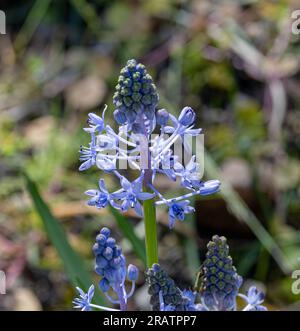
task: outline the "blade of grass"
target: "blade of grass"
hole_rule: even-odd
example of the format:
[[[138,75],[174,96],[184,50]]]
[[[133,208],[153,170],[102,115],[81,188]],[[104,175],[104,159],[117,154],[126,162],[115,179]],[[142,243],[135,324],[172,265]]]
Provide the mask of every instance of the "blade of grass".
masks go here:
[[[119,228],[122,232],[125,237],[129,240],[135,253],[141,260],[144,264],[146,267],[146,258],[145,247],[143,242],[136,234],[133,226],[128,220],[128,219],[121,214],[115,209],[110,206],[110,209],[112,213],[115,218]]]
[[[102,31],[99,19],[99,17],[93,4],[92,4],[85,0],[70,0],[70,2],[74,7],[77,11],[78,13],[83,19],[86,23],[91,32],[95,34],[95,36],[100,37],[101,31]]]
[[[45,227],[48,236],[53,245],[56,249],[63,263],[65,269],[74,287],[80,286],[86,292],[92,283],[92,279],[88,271],[84,267],[84,260],[73,250],[68,241],[66,235],[62,227],[52,214],[49,208],[40,195],[36,184],[29,178],[27,174],[24,174],[25,181],[27,190],[30,195],[35,208]],[[96,289],[95,298],[99,304],[105,304],[105,300],[101,296],[100,290]]]
[[[179,105],[181,104],[181,95],[182,97],[181,90],[181,85],[182,79],[181,81],[182,69],[182,57],[183,49],[182,45],[181,45],[183,41],[177,41],[178,45],[176,45],[176,49],[170,54],[170,63],[169,68],[167,72],[166,83],[166,97],[168,100],[172,100],[173,103]]]
[[[38,26],[46,13],[47,10],[50,4],[51,0],[45,0],[41,1],[35,1],[35,2],[30,11],[22,27],[15,40],[14,44],[17,52],[21,55],[26,46],[29,42]]]
[[[250,270],[257,262],[258,257],[259,255],[259,251],[261,246],[260,242],[256,241],[255,242],[248,245],[240,252],[239,253],[237,260],[236,269],[237,267],[238,273],[242,276],[243,276],[247,275]]]

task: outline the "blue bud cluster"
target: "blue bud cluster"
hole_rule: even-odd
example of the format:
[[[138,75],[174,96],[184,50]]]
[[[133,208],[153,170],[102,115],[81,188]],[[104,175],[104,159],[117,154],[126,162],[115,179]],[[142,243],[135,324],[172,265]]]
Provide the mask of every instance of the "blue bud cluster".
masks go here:
[[[234,310],[236,303],[236,297],[242,282],[242,277],[238,275],[234,266],[232,259],[229,254],[229,247],[226,238],[222,236],[220,237],[215,235],[207,246],[208,252],[207,250],[206,258],[201,268],[200,274],[203,278],[200,288],[200,292],[202,296],[202,303],[211,310]]]
[[[189,291],[181,291],[176,285],[173,279],[170,278],[167,273],[163,270],[159,264],[153,264],[153,266],[146,271],[146,280],[149,286],[148,292],[150,296],[150,303],[152,306],[153,310],[157,311],[160,310],[162,299],[164,304],[176,311],[187,311],[198,310],[194,307],[194,301],[191,301],[191,296],[194,300],[194,297],[190,295]]]
[[[157,106],[159,98],[157,90],[151,76],[147,72],[144,65],[136,62],[138,61],[133,59],[128,61],[126,66],[121,70],[117,85],[116,86],[116,91],[113,97],[113,102],[116,108],[114,115],[115,119],[120,125],[124,125],[125,123],[132,124],[136,121],[137,116],[141,113],[145,114],[148,119],[152,119],[154,115],[156,106]]]
[[[122,252],[121,247],[116,244],[116,240],[110,236],[110,230],[104,226],[96,238],[96,242],[93,247],[93,251],[96,259],[95,268],[95,272],[102,277],[99,283],[99,287],[111,302],[120,304],[122,311],[126,308],[127,299],[132,296],[138,276],[138,270],[136,266],[130,264],[127,271],[126,268],[126,260]],[[131,292],[128,295],[125,288],[126,275],[128,280],[132,282]],[[113,300],[108,294],[108,290],[113,290],[117,295],[119,300]]]
[[[126,261],[120,246],[116,245],[116,242],[114,238],[110,237],[110,230],[107,228],[102,228],[100,232],[96,238],[96,242],[93,247],[93,250],[96,260],[95,270],[98,275],[103,277],[99,283],[99,287],[101,288],[103,292],[107,292],[111,286],[115,292],[120,289],[118,288],[123,285],[125,281],[126,277]]]

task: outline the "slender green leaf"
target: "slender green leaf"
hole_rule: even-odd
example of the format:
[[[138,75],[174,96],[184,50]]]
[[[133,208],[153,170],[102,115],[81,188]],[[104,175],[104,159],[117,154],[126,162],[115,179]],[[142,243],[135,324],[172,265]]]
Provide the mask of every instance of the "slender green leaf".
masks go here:
[[[86,23],[91,32],[95,34],[95,36],[96,36],[100,37],[101,31],[102,31],[100,21],[99,14],[98,16],[94,5],[85,0],[70,0],[71,3],[77,11],[78,13],[83,19]]]
[[[15,40],[15,46],[18,51],[21,52],[25,49],[26,46],[29,42],[33,35],[43,18],[46,13],[51,2],[51,0],[45,0],[43,1],[35,1],[22,27]]]
[[[239,274],[243,276],[247,275],[250,270],[257,262],[258,256],[259,256],[259,252],[261,245],[258,241],[254,241],[253,243],[249,244],[243,249],[239,252],[238,258],[235,266],[236,266],[237,269]]]
[[[84,260],[73,250],[68,241],[65,232],[57,219],[52,214],[49,208],[40,195],[36,184],[25,174],[24,174],[27,190],[31,197],[35,208],[41,219],[45,227],[48,236],[58,253],[63,263],[65,269],[74,287],[79,286],[85,291],[86,291],[92,283],[92,279],[88,271],[84,267]],[[101,296],[100,292],[97,288],[95,297],[99,304],[104,304],[105,302]]]

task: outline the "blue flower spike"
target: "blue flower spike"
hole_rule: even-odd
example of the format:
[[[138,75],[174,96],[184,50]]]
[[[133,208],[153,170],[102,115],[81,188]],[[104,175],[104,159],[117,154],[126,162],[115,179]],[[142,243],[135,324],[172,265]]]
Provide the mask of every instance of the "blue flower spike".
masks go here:
[[[102,178],[99,183],[99,189],[86,190],[86,194],[90,197],[86,204],[98,208],[105,208],[108,204],[124,213],[133,209],[138,216],[143,217],[143,211],[142,202],[154,198],[156,206],[165,206],[169,208],[169,227],[173,228],[176,220],[183,221],[185,215],[194,212],[187,199],[196,196],[209,195],[218,192],[220,188],[220,182],[216,180],[204,182],[200,179],[200,166],[196,161],[196,156],[192,155],[190,161],[185,165],[174,152],[174,143],[181,143],[186,151],[191,151],[187,138],[197,136],[201,133],[201,129],[194,128],[196,119],[196,112],[190,107],[183,107],[178,118],[164,109],[157,109],[159,98],[158,92],[152,78],[147,71],[144,65],[133,59],[128,61],[125,67],[121,70],[113,100],[114,109],[113,113],[117,126],[116,132],[112,127],[105,123],[104,114],[107,109],[106,105],[102,117],[91,112],[88,116],[88,128],[83,129],[89,134],[91,139],[88,147],[82,147],[80,151],[81,164],[78,170],[83,171],[95,166],[105,172],[116,176],[121,186],[114,192],[109,193]],[[165,175],[172,181],[180,181],[181,186],[190,192],[178,197],[166,198],[155,188],[154,181],[158,175]],[[119,172],[118,167],[119,162],[126,162],[133,169],[137,170],[138,176],[132,181]],[[158,127],[161,134],[153,135],[154,131]]]

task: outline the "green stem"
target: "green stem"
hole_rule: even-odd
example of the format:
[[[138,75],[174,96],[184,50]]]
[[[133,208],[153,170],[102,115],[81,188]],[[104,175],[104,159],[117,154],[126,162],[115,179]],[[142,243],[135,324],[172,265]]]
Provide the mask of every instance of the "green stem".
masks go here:
[[[145,200],[143,204],[144,208],[144,212],[145,234],[146,255],[147,259],[147,267],[150,268],[154,263],[158,263],[158,247],[157,240],[156,217],[156,211],[154,201],[154,199],[148,199],[150,200]]]

